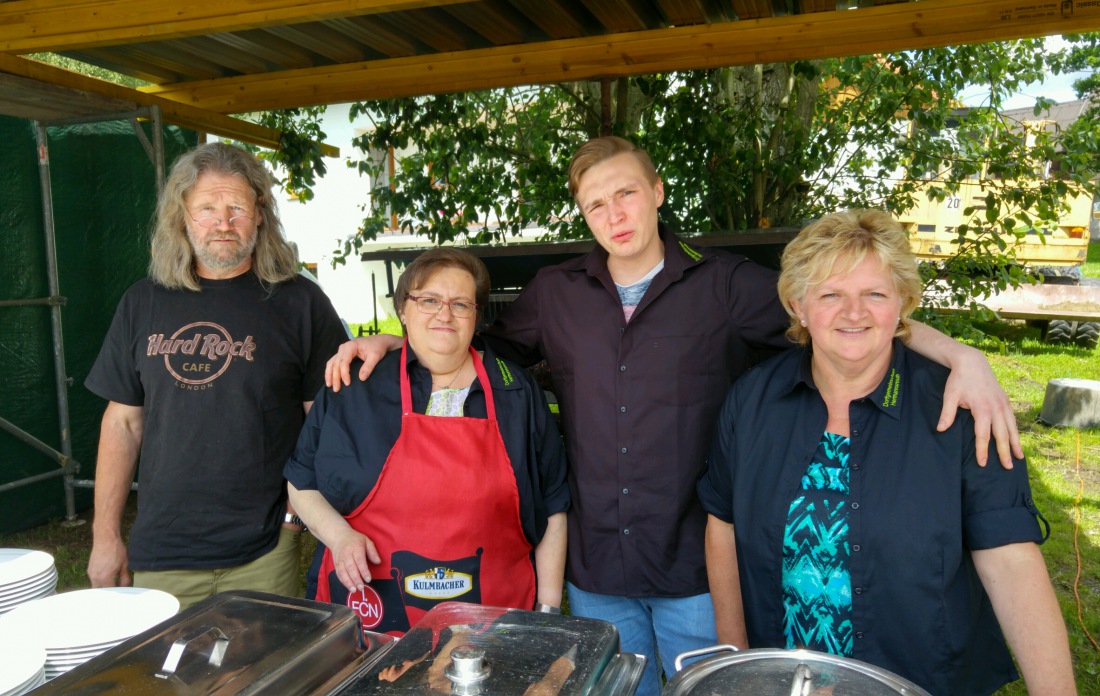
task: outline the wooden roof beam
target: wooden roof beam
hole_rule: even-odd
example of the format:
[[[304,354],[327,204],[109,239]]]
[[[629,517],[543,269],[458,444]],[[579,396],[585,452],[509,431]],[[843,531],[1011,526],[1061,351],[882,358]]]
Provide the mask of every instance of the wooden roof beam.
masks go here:
[[[271,149],[278,149],[282,131],[269,128],[189,105],[166,99],[112,83],[65,70],[39,62],[0,53],[0,72],[65,88],[102,96],[109,99],[135,103],[142,106],[160,106],[164,121],[183,127]],[[324,156],[339,157],[339,149],[330,145],[321,144]]]
[[[1042,12],[1022,9],[1018,0],[928,0],[860,9],[648,31],[370,62],[141,88],[150,93],[227,114],[290,107],[550,83],[670,71],[876,53],[1100,30],[1100,7],[1091,0],[1074,0],[1073,13],[1065,17],[1056,9]]]
[[[86,0],[77,2],[58,0],[13,0],[0,3],[0,51],[17,53],[56,52],[100,46],[171,39],[192,36],[310,22],[343,17],[393,12],[463,3],[471,0],[315,0],[309,3],[298,0],[220,0],[216,2],[177,2],[170,0]]]

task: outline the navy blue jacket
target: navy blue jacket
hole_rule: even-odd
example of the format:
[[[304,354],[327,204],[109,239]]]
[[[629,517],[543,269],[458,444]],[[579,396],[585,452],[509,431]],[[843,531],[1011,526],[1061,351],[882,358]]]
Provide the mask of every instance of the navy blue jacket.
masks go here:
[[[342,516],[354,511],[374,487],[388,455],[400,434],[401,414],[399,371],[401,351],[392,351],[385,356],[365,382],[357,380],[337,393],[323,387],[317,396],[299,436],[297,447],[286,465],[284,475],[298,490],[318,490]],[[568,510],[570,501],[566,477],[566,461],[560,436],[545,402],[544,395],[529,372],[496,357],[487,349],[482,357],[493,391],[502,438],[516,477],[523,530],[531,545],[536,547],[545,531],[549,515]],[[431,377],[410,350],[407,357],[414,411],[424,413],[430,395]],[[486,418],[484,387],[475,378],[465,403],[465,416]],[[417,513],[416,491],[409,491],[409,514]],[[359,367],[352,365],[353,375]]]
[[[936,432],[948,370],[915,353],[895,339],[891,367],[875,392],[850,404],[850,492],[849,531],[854,657],[900,674],[935,694],[988,694],[1018,677],[988,598],[976,573],[970,552],[1020,542],[1043,542],[1023,460],[1008,472],[999,466],[993,442],[987,468],[976,465],[973,419],[963,409],[948,432]],[[706,512],[734,525],[742,596],[751,648],[783,647],[782,542],[789,506],[825,429],[829,413],[810,376],[810,352],[795,348],[749,371],[732,387],[720,415],[707,470],[697,488]]]

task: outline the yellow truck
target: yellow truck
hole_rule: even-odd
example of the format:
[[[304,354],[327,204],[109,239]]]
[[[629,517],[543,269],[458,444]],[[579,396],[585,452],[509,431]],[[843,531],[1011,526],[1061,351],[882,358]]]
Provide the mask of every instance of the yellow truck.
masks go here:
[[[1074,343],[1087,347],[1096,347],[1100,333],[1100,288],[1094,279],[1082,279],[1080,269],[1087,259],[1091,228],[1100,227],[1100,197],[1081,194],[1066,201],[1068,208],[1056,222],[1040,230],[1031,229],[1020,239],[1004,238],[1016,262],[1043,276],[1045,283],[979,300],[1003,318],[1024,319],[1042,328],[1044,340],[1057,343]],[[958,227],[968,221],[975,229],[982,223],[988,190],[1040,185],[1047,177],[1056,176],[1048,162],[1035,179],[1024,181],[990,180],[983,175],[963,182],[958,190],[940,200],[931,200],[927,192],[934,186],[942,186],[942,181],[928,180],[916,193],[917,204],[898,217],[909,233],[912,249],[920,260],[931,262],[943,261],[958,253]],[[1062,119],[1021,120],[1021,129],[1031,142],[1036,132],[1060,127]],[[1076,102],[1058,106],[1076,108]],[[1066,291],[1066,285],[1081,287]],[[1074,293],[1072,299],[1065,297],[1066,292]],[[972,215],[963,214],[972,207]]]
[[[1092,349],[1100,342],[1100,281],[1081,277],[1080,270],[1087,258],[1090,220],[1094,227],[1100,219],[1100,201],[1081,194],[1070,202],[1070,211],[1059,219],[1057,227],[1045,229],[1042,236],[1031,230],[1023,238],[1009,242],[1016,261],[1043,276],[1045,282],[977,299],[1004,319],[1022,319],[1042,329],[1042,340],[1052,343],[1072,343]],[[965,221],[962,211],[968,207],[984,208],[985,194],[979,182],[966,182],[956,194],[940,202],[924,201],[899,217],[909,233],[911,247],[920,260],[933,262],[942,261],[954,255],[958,249],[957,227]],[[941,288],[931,291],[933,295],[943,292]]]
[[[942,261],[955,255],[958,250],[958,227],[967,221],[964,211],[973,207],[980,221],[987,194],[986,184],[979,180],[963,182],[958,191],[940,201],[928,200],[927,189],[933,185],[930,181],[917,195],[918,203],[899,217],[909,233],[913,250],[920,259],[930,261]],[[1100,220],[1100,208],[1095,211],[1091,196],[1081,194],[1069,200],[1069,210],[1060,217],[1056,226],[1043,229],[1041,236],[1037,230],[1030,230],[1019,240],[1006,239],[1017,263],[1033,268],[1054,270],[1043,275],[1076,275],[1072,273],[1057,273],[1079,267],[1085,263],[1088,251],[1090,219],[1094,215]],[[1006,182],[998,182],[1000,188]],[[1022,185],[1014,182],[1012,186]]]

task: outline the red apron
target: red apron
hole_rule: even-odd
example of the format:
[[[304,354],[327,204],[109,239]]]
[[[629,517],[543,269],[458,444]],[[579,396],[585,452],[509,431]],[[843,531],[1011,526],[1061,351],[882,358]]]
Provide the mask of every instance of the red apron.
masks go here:
[[[493,606],[529,609],[535,604],[535,577],[531,559],[532,548],[524,534],[519,516],[519,497],[515,476],[497,424],[492,389],[477,351],[470,349],[477,375],[484,389],[488,418],[436,417],[414,413],[406,364],[407,340],[402,349],[400,376],[402,407],[401,431],[371,492],[356,510],[345,517],[353,529],[371,538],[382,560],[378,565],[370,564],[371,583],[362,590],[348,593],[335,575],[331,551],[326,548],[318,577],[317,600],[348,604],[360,616],[364,629],[401,635],[429,609],[443,601],[462,601]]]

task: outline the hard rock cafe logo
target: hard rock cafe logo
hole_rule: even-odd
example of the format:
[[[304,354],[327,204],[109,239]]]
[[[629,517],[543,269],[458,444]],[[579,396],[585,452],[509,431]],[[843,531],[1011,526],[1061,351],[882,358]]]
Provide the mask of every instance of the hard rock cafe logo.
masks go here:
[[[151,357],[162,355],[168,372],[177,380],[177,386],[189,389],[204,389],[225,372],[234,358],[240,358],[250,362],[254,360],[253,352],[257,349],[250,334],[242,341],[234,341],[226,329],[216,324],[205,322],[195,322],[181,328],[168,338],[163,334],[153,334],[148,337],[147,355]]]
[[[406,593],[424,599],[439,600],[452,599],[467,593],[473,589],[473,577],[469,574],[456,571],[441,566],[429,569],[422,573],[408,576],[404,579],[404,589]]]
[[[348,594],[347,599],[347,605],[360,617],[362,628],[368,630],[375,628],[381,623],[384,613],[382,600],[378,593],[369,585],[365,585],[360,589]]]

